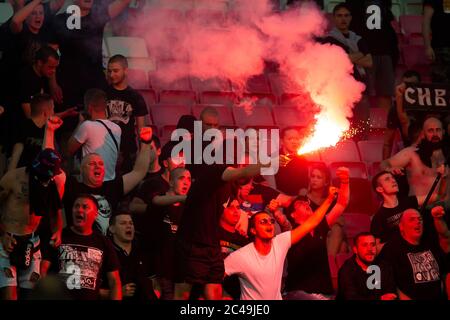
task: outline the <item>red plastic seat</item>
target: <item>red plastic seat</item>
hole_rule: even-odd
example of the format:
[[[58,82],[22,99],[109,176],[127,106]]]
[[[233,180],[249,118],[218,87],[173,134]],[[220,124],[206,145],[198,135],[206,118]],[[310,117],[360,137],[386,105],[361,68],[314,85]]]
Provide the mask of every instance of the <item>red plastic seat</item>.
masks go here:
[[[273,112],[275,123],[281,128],[291,126],[300,126],[305,127],[313,120],[313,116],[309,114],[303,113],[295,107],[278,107],[273,107]]]
[[[231,84],[228,79],[218,78],[213,78],[202,80],[198,78],[192,76],[190,80],[192,85],[193,90],[199,93],[207,91],[230,92],[231,92]]]
[[[267,76],[269,83],[273,93],[277,96],[280,97],[284,94],[295,94],[299,92],[301,92],[301,88],[287,76],[276,73],[269,73]]]
[[[133,88],[137,90],[146,90],[150,89],[150,84],[149,79],[145,70],[133,69],[129,68],[127,76],[129,85]]]
[[[253,107],[251,112],[247,113],[244,107],[234,106],[232,109],[233,115],[237,126],[242,128],[251,127],[273,127],[274,123],[271,112],[269,107],[261,106]]]
[[[375,200],[370,181],[368,179],[356,178],[350,178],[350,188],[351,192],[349,204],[345,210],[345,212],[356,212],[367,215],[371,215],[375,211],[377,203]],[[332,185],[339,186],[339,179],[335,178]]]
[[[271,107],[277,103],[276,97],[274,95],[267,93],[244,93],[243,97],[244,99],[248,99],[255,100],[253,105],[264,106],[269,106]]]
[[[376,162],[380,162],[384,159],[382,159],[383,147],[384,143],[381,141],[365,141],[361,140],[363,141],[358,141],[358,146],[360,153],[362,161],[367,162],[365,163],[370,164]]]
[[[420,67],[429,66],[430,62],[427,57],[425,53],[425,46],[421,45],[405,45],[401,47],[401,50],[403,57],[405,65],[409,68],[416,68]]]
[[[321,152],[321,156],[322,160],[328,164],[335,162],[340,162],[344,161],[349,162],[359,162],[361,161],[359,153],[356,144],[353,140],[346,140],[339,143],[334,147],[331,147]]]
[[[230,92],[221,92],[210,91],[206,92],[202,92],[200,95],[199,99],[201,104],[219,104],[231,107],[236,103],[236,96],[234,93]]]
[[[422,33],[422,28],[423,16],[419,15],[403,15],[399,17],[399,18],[401,29],[402,32],[407,36],[411,35],[412,34],[417,34],[421,35]]]
[[[344,231],[347,237],[348,238],[353,239],[358,233],[370,231],[371,217],[372,216],[364,214],[358,213],[344,213],[345,224],[344,225]]]
[[[169,126],[176,126],[180,117],[187,114],[191,114],[191,110],[189,106],[183,105],[171,105],[158,104],[151,106],[150,110],[155,124],[160,127]]]
[[[229,127],[234,127],[235,125],[231,108],[223,105],[194,105],[192,108],[193,115],[199,120],[200,120],[200,115],[203,109],[207,107],[212,107],[216,109],[219,114],[219,122],[220,126]]]
[[[247,80],[247,81],[245,89],[245,92],[251,93],[268,94],[272,94],[268,80],[265,75],[261,74],[263,75],[259,75],[251,77]]]
[[[156,76],[155,74],[151,73],[149,76],[152,88],[157,91],[162,91],[166,90],[175,91],[192,91],[192,87],[190,81],[191,80],[187,77],[181,78],[174,81],[166,81]]]
[[[160,94],[160,103],[165,104],[175,104],[191,106],[195,104],[196,102],[196,96],[195,92],[191,91],[185,91],[167,90],[163,90]]]

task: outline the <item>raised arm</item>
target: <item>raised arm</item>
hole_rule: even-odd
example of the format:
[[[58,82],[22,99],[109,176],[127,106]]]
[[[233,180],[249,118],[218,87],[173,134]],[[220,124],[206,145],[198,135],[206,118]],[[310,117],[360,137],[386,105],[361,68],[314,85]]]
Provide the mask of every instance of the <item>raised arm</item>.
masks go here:
[[[146,174],[149,169],[150,164],[151,142],[152,132],[152,128],[148,127],[143,127],[140,132],[141,145],[140,150],[135,163],[133,170],[123,176],[124,195],[125,194],[129,193],[133,188],[137,186],[139,182],[143,180]]]
[[[131,0],[115,0],[115,1],[111,3],[108,7],[108,13],[110,18],[113,19],[122,13],[127,7],[130,4]]]
[[[159,206],[167,206],[172,205],[176,203],[183,202],[186,200],[186,195],[158,195],[153,198],[152,201],[153,204]]]
[[[336,204],[335,205],[326,217],[329,227],[335,224],[338,219],[343,213],[349,202],[350,193],[349,180],[349,169],[345,167],[341,167],[337,169],[337,176],[340,181],[340,186]]]
[[[10,171],[16,169],[21,156],[24,149],[24,147],[23,143],[19,142],[17,143],[15,143],[13,148],[12,155],[10,161],[8,165],[7,171]]]
[[[291,241],[292,245],[293,245],[302,239],[306,235],[316,228],[322,220],[334,199],[334,195],[337,191],[335,187],[331,187],[328,197],[326,199],[319,208],[315,211],[313,215],[307,219],[304,223],[300,225],[291,231]]]
[[[380,167],[383,171],[384,170],[388,171],[395,175],[402,175],[404,174],[403,169],[407,167],[409,164],[411,160],[411,152],[413,152],[413,148],[412,147],[408,147],[408,148],[403,149],[392,157],[381,162]]]
[[[53,116],[48,119],[46,124],[42,149],[48,149],[46,148],[55,149],[54,142],[54,133],[63,123],[63,122],[59,117]]]
[[[11,21],[10,27],[12,32],[15,34],[20,33],[23,29],[23,24],[24,22],[36,7],[42,3],[42,0],[33,0],[15,13]]]
[[[447,224],[444,219],[445,211],[443,207],[441,206],[437,206],[433,208],[432,207],[431,213],[434,219],[434,225],[437,232],[438,232],[440,245],[443,251],[448,254],[450,251],[450,232]]]

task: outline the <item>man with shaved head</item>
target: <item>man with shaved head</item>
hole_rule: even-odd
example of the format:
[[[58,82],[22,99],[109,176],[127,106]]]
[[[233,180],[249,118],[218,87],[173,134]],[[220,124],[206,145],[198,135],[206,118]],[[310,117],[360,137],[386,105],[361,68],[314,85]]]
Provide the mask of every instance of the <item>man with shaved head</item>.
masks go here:
[[[426,119],[423,125],[422,132],[423,137],[417,147],[413,146],[404,149],[390,158],[385,160],[381,164],[381,168],[396,175],[404,175],[406,172],[410,188],[410,193],[419,196],[427,195],[436,177],[438,168],[443,165],[446,166],[449,154],[449,148],[442,143],[443,139],[443,127],[441,121],[433,117]],[[437,192],[437,187],[434,192]]]
[[[389,264],[393,268],[395,282],[397,286],[397,293],[400,300],[438,300],[444,298],[442,287],[443,282],[446,271],[443,261],[444,252],[434,241],[430,241],[426,238],[422,237],[424,228],[421,214],[416,209],[407,209],[402,214],[399,225],[400,234],[396,237],[386,243],[381,253],[381,259]]]
[[[149,168],[150,159],[152,130],[150,127],[143,127],[140,134],[141,147],[132,171],[122,176],[116,176],[112,181],[105,181],[105,166],[104,159],[98,154],[94,153],[86,155],[83,159],[80,170],[81,176],[81,182],[72,177],[67,180],[65,188],[66,191],[63,200],[66,212],[66,215],[70,215],[71,209],[76,198],[80,194],[90,194],[94,196],[99,204],[96,228],[100,230],[105,236],[109,225],[109,219],[123,197],[136,187],[145,176]],[[68,225],[71,221],[70,216],[67,216]]]

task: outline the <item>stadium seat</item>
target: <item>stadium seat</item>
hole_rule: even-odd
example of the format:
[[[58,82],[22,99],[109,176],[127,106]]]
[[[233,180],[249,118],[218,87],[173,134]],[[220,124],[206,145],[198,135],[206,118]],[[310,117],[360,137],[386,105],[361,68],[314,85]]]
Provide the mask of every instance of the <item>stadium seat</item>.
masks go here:
[[[357,178],[368,179],[368,172],[366,164],[363,162],[334,162],[329,165],[332,177],[335,178],[336,176],[336,170],[340,167],[345,167],[349,168],[351,178]]]
[[[9,3],[0,3],[0,25],[6,22],[7,21],[13,16],[14,12],[12,5]]]
[[[401,47],[401,51],[403,55],[404,62],[407,67],[410,68],[415,69],[413,68],[421,67],[430,65],[430,62],[426,56],[425,51],[425,47],[422,45],[405,45]]]
[[[247,113],[245,107],[235,106],[232,109],[233,115],[237,126],[241,128],[252,127],[273,127],[274,124],[271,112],[269,107],[263,106],[257,106],[252,108],[251,112]]]
[[[305,127],[311,122],[312,118],[309,114],[304,114],[295,107],[280,107],[278,106],[273,108],[273,112],[275,123],[281,128],[292,126],[300,126]]]
[[[259,75],[251,77],[247,81],[246,86],[244,90],[248,93],[269,94],[271,94],[271,92],[268,80],[265,75]]]
[[[177,79],[174,81],[167,81],[163,79],[162,79],[153,73],[150,73],[149,76],[152,88],[157,91],[169,90],[172,91],[192,91],[192,87],[190,81],[188,77],[184,77],[179,79]]]
[[[247,99],[254,100],[253,104],[255,105],[262,106],[267,106],[271,107],[277,103],[277,100],[275,96],[271,94],[263,93],[244,93],[243,95],[243,99]]]
[[[344,230],[347,237],[352,240],[358,233],[362,232],[366,232],[370,231],[371,217],[372,216],[364,214],[358,213],[344,213],[345,224],[344,225]]]
[[[404,12],[404,14],[409,15],[421,15],[423,12],[423,0],[403,0]]]
[[[221,104],[226,106],[231,107],[236,103],[236,97],[235,93],[229,92],[207,91],[209,92],[202,92],[200,95],[199,99],[201,104]]]
[[[150,88],[150,84],[148,76],[148,74],[145,70],[133,69],[129,68],[128,71],[128,76],[127,74],[129,84],[131,87],[137,90],[149,90]]]
[[[139,90],[139,92],[143,97],[149,110],[150,106],[155,105],[157,102],[157,96],[154,90]]]
[[[158,101],[162,104],[171,104],[191,106],[195,104],[197,102],[196,100],[196,96],[195,92],[191,91],[184,91],[168,90],[164,90],[160,92],[160,101]]]
[[[122,55],[129,58],[149,58],[145,41],[143,38],[131,37],[106,37],[105,42],[109,52],[111,56],[118,54]]]
[[[199,93],[207,91],[230,92],[231,92],[231,85],[228,79],[214,78],[213,78],[202,80],[196,77],[191,77],[191,82],[193,90]]]
[[[349,162],[360,162],[360,156],[355,142],[351,140],[346,140],[339,143],[334,147],[331,147],[321,151],[321,160],[328,164],[335,162],[340,162],[344,161]]]
[[[362,140],[357,143],[360,153],[362,162],[363,161],[368,165],[375,162],[379,162],[382,161],[383,145],[385,144],[381,141],[367,141]]]
[[[323,163],[321,158],[320,156],[320,152],[316,151],[318,152],[307,153],[309,154],[304,154],[303,156],[308,162],[312,163],[316,163],[320,162]]]
[[[217,105],[194,105],[192,108],[193,115],[198,119],[200,119],[200,115],[202,111],[205,107],[213,107],[218,111],[219,115],[219,122],[221,126],[226,127],[235,127],[235,124],[232,113],[231,108],[223,105],[219,105],[215,104]]]
[[[171,105],[157,104],[152,106],[151,106],[150,110],[155,124],[156,125],[161,128],[165,126],[176,126],[180,117],[187,114],[191,114],[191,110],[189,106],[181,105]]]
[[[288,77],[287,76],[276,73],[269,73],[267,76],[272,92],[277,96],[280,97],[284,94],[299,94],[297,93],[301,91],[301,88],[297,85]]]
[[[400,17],[400,24],[401,30],[407,39],[409,44],[419,44],[423,44],[422,28],[423,16],[419,15],[404,15]],[[420,43],[420,39],[422,43]]]

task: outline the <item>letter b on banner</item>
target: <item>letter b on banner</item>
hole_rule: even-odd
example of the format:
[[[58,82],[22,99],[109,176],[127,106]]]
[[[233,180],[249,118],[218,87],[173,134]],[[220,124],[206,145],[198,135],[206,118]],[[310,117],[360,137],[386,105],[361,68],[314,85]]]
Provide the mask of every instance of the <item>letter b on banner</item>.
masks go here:
[[[367,18],[366,25],[369,30],[373,30],[375,29],[380,30],[381,28],[381,10],[379,6],[377,5],[371,5],[367,7],[366,13],[371,15]]]
[[[66,21],[66,25],[69,30],[73,30],[75,29],[80,30],[81,28],[81,11],[78,5],[71,5],[67,8],[66,12],[70,15]]]
[[[379,266],[375,265],[371,265],[367,268],[366,272],[367,274],[371,274],[368,278],[366,282],[366,285],[369,290],[377,289],[381,289],[381,271]]]

